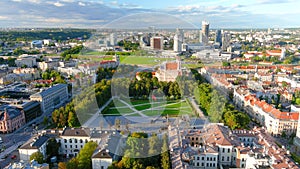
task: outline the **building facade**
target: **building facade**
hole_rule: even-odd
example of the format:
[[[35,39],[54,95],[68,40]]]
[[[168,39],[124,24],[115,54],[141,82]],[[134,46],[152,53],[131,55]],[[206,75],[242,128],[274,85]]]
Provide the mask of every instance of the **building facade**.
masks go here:
[[[25,124],[25,118],[24,111],[21,111],[16,108],[6,105],[2,105],[0,108],[0,132],[3,133],[8,133],[12,132],[16,130]]]
[[[69,98],[68,87],[68,85],[66,84],[58,84],[38,93],[34,94],[30,96],[30,100],[40,102],[42,111],[44,113],[48,113],[53,111],[54,109],[59,107],[65,103],[66,103]]]

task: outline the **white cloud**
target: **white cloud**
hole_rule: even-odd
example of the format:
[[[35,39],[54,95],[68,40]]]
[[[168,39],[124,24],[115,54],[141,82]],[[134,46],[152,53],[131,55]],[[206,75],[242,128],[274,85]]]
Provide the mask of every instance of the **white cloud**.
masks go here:
[[[6,16],[0,16],[0,20],[4,20],[9,18]]]
[[[63,2],[70,3],[75,2],[75,0],[60,0]]]
[[[22,0],[12,0],[10,1],[17,2],[22,2]]]
[[[78,2],[78,5],[81,6],[86,6],[86,4],[82,2]]]
[[[65,5],[59,2],[54,2],[56,3],[52,4],[58,7],[61,7]]]
[[[38,3],[41,3],[41,0],[28,0],[28,2],[40,4]]]

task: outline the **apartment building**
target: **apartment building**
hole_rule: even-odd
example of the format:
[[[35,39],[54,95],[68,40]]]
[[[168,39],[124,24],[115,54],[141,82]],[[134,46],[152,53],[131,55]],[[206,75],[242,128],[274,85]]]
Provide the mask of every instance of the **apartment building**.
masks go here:
[[[289,112],[284,112],[277,109],[272,105],[267,103],[265,100],[260,100],[260,99],[256,97],[256,94],[250,93],[248,89],[247,88],[243,89],[239,88],[234,90],[234,98],[233,100],[235,105],[239,108],[246,111],[250,116],[254,118],[258,121],[263,125],[265,126],[268,132],[274,135],[280,135],[284,132],[289,135],[293,134],[291,133],[296,133],[297,129],[299,116],[299,112],[295,111]]]
[[[237,168],[249,168],[253,169],[264,168],[280,169],[285,168],[299,168],[289,157],[289,152],[285,149],[277,146],[272,136],[263,128],[254,128],[251,130],[231,130],[222,124],[211,124],[200,130],[193,130],[185,135],[182,140],[183,145],[182,152],[185,161],[189,161],[190,168],[196,168],[207,169],[234,166]],[[191,140],[200,137],[201,139],[198,145],[191,146]]]

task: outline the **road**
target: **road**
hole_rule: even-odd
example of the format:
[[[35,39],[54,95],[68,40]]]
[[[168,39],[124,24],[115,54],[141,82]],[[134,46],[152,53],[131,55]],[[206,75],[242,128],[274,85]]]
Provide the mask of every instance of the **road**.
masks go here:
[[[36,134],[37,130],[35,129],[42,129],[45,127],[41,125],[43,122],[44,117],[47,117],[51,115],[51,113],[46,113],[48,114],[44,114],[28,123],[15,131],[13,133],[5,134],[0,134],[0,136],[3,140],[3,144],[1,145],[0,146],[6,150],[0,153],[0,169],[3,168],[12,162],[16,161],[16,159],[11,159],[11,155],[16,155],[18,160],[19,154],[17,150],[19,146],[28,141],[35,132]],[[3,159],[5,156],[9,156],[7,158]]]

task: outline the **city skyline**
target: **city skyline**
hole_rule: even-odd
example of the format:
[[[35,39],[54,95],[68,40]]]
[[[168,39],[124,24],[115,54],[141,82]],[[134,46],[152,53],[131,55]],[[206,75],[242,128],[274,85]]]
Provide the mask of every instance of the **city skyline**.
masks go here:
[[[139,25],[141,27],[146,27],[154,23],[161,23],[163,28],[189,27],[200,28],[202,19],[210,22],[211,28],[280,28],[299,27],[300,23],[296,17],[300,13],[296,7],[300,5],[300,1],[290,0],[286,1],[280,0],[272,0],[241,1],[233,0],[229,1],[219,0],[208,1],[210,2],[191,0],[185,1],[181,0],[171,1],[172,0],[158,1],[118,0],[119,1],[105,0],[49,0],[45,1],[39,0],[4,0],[0,2],[0,27],[75,27],[100,28],[105,25],[109,24],[113,21],[119,22],[123,17],[129,16],[134,22],[120,25],[124,27],[136,27],[135,23],[147,23]],[[178,24],[178,19],[173,18],[179,18],[183,24]],[[185,24],[190,26],[180,26]],[[138,17],[131,17],[136,15]],[[160,17],[164,15],[167,17]]]

